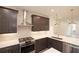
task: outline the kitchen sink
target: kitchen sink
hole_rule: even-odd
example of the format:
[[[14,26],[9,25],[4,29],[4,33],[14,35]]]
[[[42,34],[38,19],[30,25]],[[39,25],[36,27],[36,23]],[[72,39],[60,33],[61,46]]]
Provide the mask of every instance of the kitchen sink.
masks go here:
[[[52,36],[53,39],[57,39],[62,40],[62,38],[58,37],[56,37]]]

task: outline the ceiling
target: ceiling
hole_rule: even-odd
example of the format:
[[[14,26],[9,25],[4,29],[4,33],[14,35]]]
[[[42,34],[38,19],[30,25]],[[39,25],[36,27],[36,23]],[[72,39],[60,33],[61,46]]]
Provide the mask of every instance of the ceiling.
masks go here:
[[[55,16],[57,13],[57,15],[59,18],[66,17],[71,17],[72,16],[72,12],[69,10],[74,9],[73,14],[73,18],[75,18],[79,16],[79,6],[13,6],[14,8],[21,9],[26,9],[26,10],[35,12],[49,16]],[[52,10],[52,11],[51,12],[51,10]]]

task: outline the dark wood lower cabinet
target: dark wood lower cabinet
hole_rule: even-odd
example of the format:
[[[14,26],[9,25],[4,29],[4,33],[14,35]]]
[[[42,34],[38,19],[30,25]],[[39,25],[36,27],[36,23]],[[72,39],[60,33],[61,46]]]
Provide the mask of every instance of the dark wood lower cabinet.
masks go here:
[[[2,48],[0,48],[0,53],[27,53],[31,51],[35,50],[35,53],[37,53],[48,48],[51,48],[52,47],[62,52],[63,50],[63,42],[53,39],[47,37],[45,38],[40,39],[34,41],[36,42],[32,45],[26,47],[22,47],[22,49],[19,44],[15,45]]]
[[[43,38],[35,41],[35,52],[37,53],[47,48],[51,48],[52,47],[62,52],[63,52],[63,42],[53,39],[46,37],[48,38]]]
[[[79,53],[79,48],[76,48],[72,47],[71,53]]]
[[[41,38],[43,39],[39,39],[35,41],[35,52],[37,53],[47,48],[48,46],[47,42],[48,44],[48,39],[46,38]]]
[[[51,48],[53,44],[53,40],[49,38],[48,39],[48,48]]]
[[[73,44],[67,43],[65,42],[63,45],[63,53],[79,53],[79,46]]]
[[[16,45],[10,46],[2,48],[0,48],[0,53],[20,53],[20,45],[18,44]]]
[[[53,39],[49,38],[48,41],[48,48],[52,47],[62,52],[63,52],[63,42]]]
[[[45,50],[45,49],[53,47],[54,48],[60,51],[60,52],[67,53],[79,53],[79,46],[74,45],[69,43],[60,41],[46,37],[47,38],[44,38],[36,40],[35,39],[35,43],[31,45],[24,47],[21,48],[19,44],[6,47],[2,48],[0,48],[0,53],[28,53],[34,50],[35,50],[35,53],[39,53],[41,51]]]

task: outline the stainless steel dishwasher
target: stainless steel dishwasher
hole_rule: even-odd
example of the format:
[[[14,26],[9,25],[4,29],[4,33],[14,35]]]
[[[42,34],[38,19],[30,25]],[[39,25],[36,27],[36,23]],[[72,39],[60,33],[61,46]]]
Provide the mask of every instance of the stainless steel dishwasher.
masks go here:
[[[79,53],[79,46],[72,44],[68,43],[64,42],[66,43],[63,43],[63,53]]]

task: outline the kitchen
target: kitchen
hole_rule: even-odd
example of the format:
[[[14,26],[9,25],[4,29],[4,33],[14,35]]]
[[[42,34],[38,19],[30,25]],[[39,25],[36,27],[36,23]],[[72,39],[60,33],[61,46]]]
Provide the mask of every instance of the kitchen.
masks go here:
[[[65,7],[59,6],[61,7],[54,6],[50,7],[46,6],[48,7],[41,6],[43,7],[39,6],[40,7],[32,6],[6,6],[4,7],[0,7],[0,13],[3,13],[0,18],[0,27],[3,29],[0,29],[0,52],[3,53],[79,53],[79,49],[78,32],[78,26],[77,27],[76,34],[69,33],[69,32],[68,28],[67,30],[68,24],[75,22],[78,25],[78,18],[79,12],[78,14],[79,8],[79,7]],[[7,21],[11,21],[8,23],[6,23],[5,19],[12,19]],[[9,15],[8,17],[4,15]],[[9,27],[9,25],[11,25],[10,28],[11,27],[10,29]],[[7,28],[9,28],[7,31],[6,27]],[[3,19],[4,21],[1,20]],[[76,19],[75,21],[73,20]],[[5,24],[7,25],[4,25]]]

